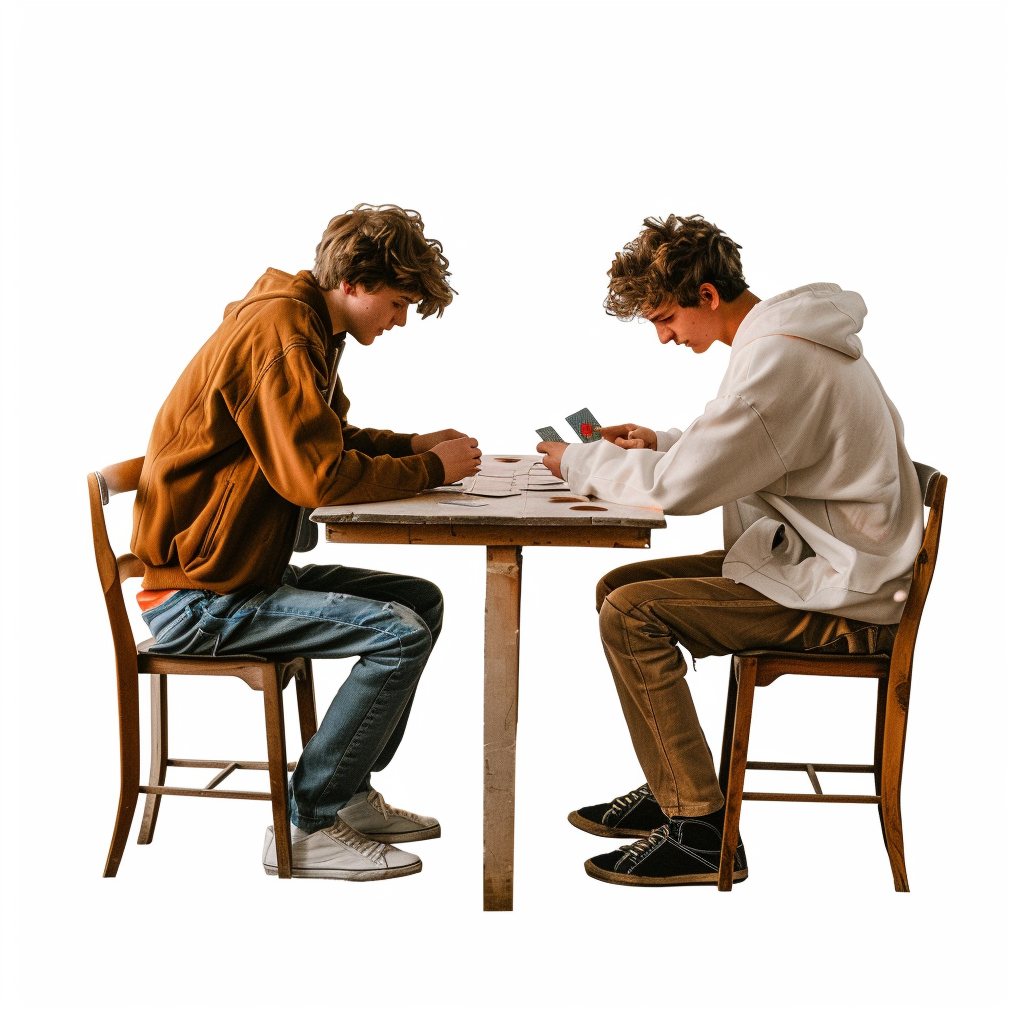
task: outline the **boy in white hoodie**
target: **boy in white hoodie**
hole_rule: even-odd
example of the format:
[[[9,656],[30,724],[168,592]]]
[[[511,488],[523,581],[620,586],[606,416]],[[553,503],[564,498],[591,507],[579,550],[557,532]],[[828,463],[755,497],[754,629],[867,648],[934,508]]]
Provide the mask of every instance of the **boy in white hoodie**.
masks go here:
[[[596,589],[603,644],[646,784],[610,802],[582,808],[568,816],[574,825],[602,837],[643,837],[631,846],[587,860],[587,874],[604,881],[638,885],[713,883],[718,869],[725,802],[685,678],[686,664],[677,643],[697,658],[759,648],[862,653],[890,650],[923,533],[922,499],[914,465],[903,444],[903,424],[862,352],[858,333],[867,310],[860,296],[832,284],[811,284],[761,302],[746,286],[736,243],[701,216],[678,218],[644,220],[644,230],[613,261],[606,308],[622,320],[640,315],[655,324],[660,343],[684,345],[699,355],[718,339],[733,349],[718,395],[686,430],[656,431],[630,423],[602,430],[602,444],[539,444],[546,466],[566,480],[574,492],[621,503],[660,506],[669,514],[692,515],[723,506],[725,551],[629,564],[606,574]],[[742,841],[737,852],[736,880],[747,877]]]

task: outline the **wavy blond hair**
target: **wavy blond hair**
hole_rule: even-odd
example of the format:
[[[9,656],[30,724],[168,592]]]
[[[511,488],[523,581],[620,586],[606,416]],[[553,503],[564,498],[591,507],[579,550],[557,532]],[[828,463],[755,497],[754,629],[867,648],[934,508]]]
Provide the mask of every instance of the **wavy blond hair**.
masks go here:
[[[707,282],[715,287],[724,301],[732,301],[748,288],[744,279],[738,245],[716,226],[699,215],[681,217],[671,214],[663,220],[652,217],[645,218],[640,235],[616,254],[609,272],[609,293],[604,302],[607,313],[623,320],[649,315],[671,299],[685,308],[699,305],[699,287]]]
[[[425,237],[423,220],[417,211],[390,204],[378,206],[361,204],[331,219],[316,250],[313,274],[322,290],[331,290],[346,282],[353,286],[359,284],[371,292],[384,285],[418,297],[417,311],[425,318],[436,313],[439,317],[456,294],[449,284],[448,259],[444,256],[440,242]]]

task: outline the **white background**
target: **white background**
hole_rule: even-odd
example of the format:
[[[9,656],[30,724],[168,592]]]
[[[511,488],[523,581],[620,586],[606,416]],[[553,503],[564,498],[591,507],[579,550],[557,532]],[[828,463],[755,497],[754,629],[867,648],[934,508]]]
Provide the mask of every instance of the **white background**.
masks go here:
[[[650,1014],[798,1020],[899,1019],[912,1008],[933,1021],[999,1006],[1017,929],[1018,815],[1001,749],[1019,735],[1018,623],[1010,616],[1017,530],[1019,211],[1007,192],[1017,173],[1013,3],[247,4],[4,4],[2,43],[3,615],[4,997],[22,1021],[59,1015],[208,1021],[313,1013],[330,1019],[517,1019],[570,1009],[585,1020]],[[441,320],[415,321],[364,349],[350,344],[341,370],[355,423],[422,432],[451,425],[474,433],[488,452],[531,450],[534,430],[587,403],[602,421],[685,426],[714,394],[729,354],[721,344],[702,357],[658,345],[649,324],[620,324],[601,310],[608,263],[648,215],[704,213],[741,243],[749,284],[761,298],[818,279],[861,291],[870,311],[862,336],[866,353],[904,417],[909,451],[951,479],[941,556],[918,647],[903,796],[910,895],[895,896],[873,806],[747,804],[742,819],[751,877],[729,896],[709,889],[632,890],[589,880],[581,862],[616,845],[570,828],[565,813],[637,786],[640,775],[599,647],[592,584],[630,551],[525,551],[515,913],[480,913],[482,550],[318,547],[308,558],[416,572],[438,581],[448,602],[445,634],[424,677],[406,742],[379,784],[390,801],[441,818],[444,838],[420,846],[421,875],[370,885],[268,879],[259,863],[266,804],[167,799],[152,847],[128,846],[117,880],[100,879],[116,805],[117,753],[112,649],[87,532],[86,472],[143,453],[154,414],[187,360],[265,268],[306,269],[327,219],[360,201],[415,206],[449,255],[459,296]],[[782,681],[757,695],[751,757],[867,761],[874,704],[870,682]],[[176,757],[262,757],[260,699],[235,680],[171,682],[171,750]],[[718,514],[673,522],[639,558],[706,550],[721,544]],[[709,658],[691,680],[713,749],[720,733],[728,661]],[[345,675],[344,663],[317,665],[321,712]],[[114,546],[126,549],[130,501],[111,504]]]

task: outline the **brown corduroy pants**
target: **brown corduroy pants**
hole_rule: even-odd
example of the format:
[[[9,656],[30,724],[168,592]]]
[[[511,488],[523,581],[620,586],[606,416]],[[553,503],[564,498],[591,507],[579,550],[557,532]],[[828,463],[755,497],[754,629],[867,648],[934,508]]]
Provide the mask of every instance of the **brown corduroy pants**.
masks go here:
[[[896,627],[851,620],[825,613],[801,611],[783,607],[747,586],[722,577],[723,551],[652,560],[622,566],[605,575],[596,587],[602,641],[637,756],[652,792],[666,814],[696,816],[714,812],[724,804],[711,753],[699,723],[685,676],[686,664],[677,644],[681,644],[696,658],[761,648],[838,653],[872,653],[891,650]]]

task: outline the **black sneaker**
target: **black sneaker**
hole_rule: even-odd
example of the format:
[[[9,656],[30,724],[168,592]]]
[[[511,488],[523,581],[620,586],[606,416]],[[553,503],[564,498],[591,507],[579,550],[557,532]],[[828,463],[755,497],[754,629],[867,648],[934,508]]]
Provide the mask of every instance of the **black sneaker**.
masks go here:
[[[646,886],[717,884],[722,837],[720,829],[701,819],[687,818],[673,821],[654,830],[648,836],[618,850],[597,856],[585,862],[585,869],[588,875],[599,880],[616,884]],[[747,863],[741,838],[735,856],[734,882],[739,882],[747,878]]]
[[[581,808],[568,814],[568,821],[585,832],[604,837],[646,837],[655,829],[669,822],[669,818],[664,814],[648,786],[644,785],[610,802]]]

